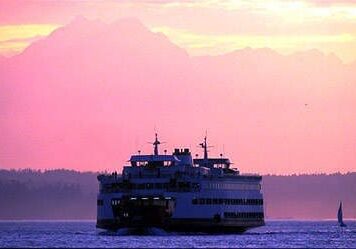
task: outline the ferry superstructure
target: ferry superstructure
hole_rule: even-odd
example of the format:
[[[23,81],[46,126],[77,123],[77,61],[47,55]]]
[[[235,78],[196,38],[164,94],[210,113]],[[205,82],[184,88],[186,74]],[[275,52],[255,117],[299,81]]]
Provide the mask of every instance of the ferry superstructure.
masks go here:
[[[222,156],[218,158],[209,158],[207,141],[205,136],[204,142],[200,144],[204,151],[204,157],[193,159],[189,149],[175,149],[171,155],[159,154],[159,142],[157,135],[153,144],[154,150],[152,155],[132,155],[129,161],[130,165],[124,167],[121,175],[115,173],[98,175],[99,187],[99,192],[97,200],[97,227],[102,229],[115,230],[122,228],[144,228],[153,227],[160,228],[170,231],[197,232],[219,232],[240,233],[246,231],[247,229],[264,225],[264,219],[263,196],[261,188],[262,177],[258,175],[245,175],[232,168],[229,159]]]

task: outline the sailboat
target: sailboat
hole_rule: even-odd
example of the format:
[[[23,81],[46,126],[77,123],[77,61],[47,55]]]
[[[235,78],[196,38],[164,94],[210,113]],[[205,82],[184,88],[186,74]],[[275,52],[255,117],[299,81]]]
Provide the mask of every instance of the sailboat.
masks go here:
[[[343,221],[343,216],[342,207],[342,203],[340,200],[340,203],[337,215],[339,225],[341,226],[339,227],[346,227],[346,225]]]

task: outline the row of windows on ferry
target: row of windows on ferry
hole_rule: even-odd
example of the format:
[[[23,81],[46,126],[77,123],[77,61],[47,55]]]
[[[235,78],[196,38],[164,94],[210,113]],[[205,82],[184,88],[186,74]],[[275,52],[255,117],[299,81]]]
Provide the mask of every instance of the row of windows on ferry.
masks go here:
[[[138,189],[142,190],[149,189],[166,189],[170,188],[189,189],[197,189],[201,188],[199,183],[181,182],[167,182],[165,183],[136,183],[138,184],[132,183],[125,183],[127,184],[121,183],[117,183],[105,185],[104,188],[107,191],[121,189]]]
[[[224,212],[224,218],[233,218],[256,219],[263,219],[264,217],[264,213],[262,212],[240,212]]]
[[[234,190],[259,190],[261,189],[261,185],[259,184],[252,184],[234,183],[207,183],[202,187],[209,189],[215,189]]]
[[[103,187],[106,191],[110,190],[123,189],[165,189],[174,187],[180,189],[196,189],[196,190],[200,189],[200,183],[180,182],[175,183],[171,182],[167,182],[165,183],[141,183],[135,184],[136,183],[123,184],[125,183],[110,184]],[[202,187],[206,189],[237,190],[260,190],[261,188],[260,184],[241,184],[221,183],[205,183]]]
[[[192,204],[195,205],[263,205],[263,199],[231,199],[213,198],[196,198],[192,199]]]

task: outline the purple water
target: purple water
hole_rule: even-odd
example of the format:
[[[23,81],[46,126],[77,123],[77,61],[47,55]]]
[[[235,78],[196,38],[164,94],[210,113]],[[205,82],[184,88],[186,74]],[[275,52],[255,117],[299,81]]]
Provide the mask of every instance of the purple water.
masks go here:
[[[235,247],[274,247],[285,248],[289,247],[312,248],[330,247],[339,248],[356,248],[356,221],[346,221],[347,227],[343,228],[337,226],[336,221],[267,221],[266,226],[250,230],[243,234],[239,235],[195,235],[168,233],[158,229],[152,229],[148,230],[149,235],[140,236],[134,235],[128,235],[129,231],[125,230],[121,230],[115,233],[97,229],[95,229],[95,221],[0,221],[0,247],[122,247],[149,247],[153,248],[166,247],[193,247],[197,248],[214,247],[224,248]]]

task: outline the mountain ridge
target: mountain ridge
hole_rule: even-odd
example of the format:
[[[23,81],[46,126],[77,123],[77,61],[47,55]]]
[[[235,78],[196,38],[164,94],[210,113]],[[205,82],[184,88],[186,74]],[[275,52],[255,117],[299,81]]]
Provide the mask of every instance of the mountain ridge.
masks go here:
[[[115,27],[119,29],[129,29],[134,28],[135,30],[140,29],[142,31],[149,32],[153,34],[157,34],[165,38],[172,44],[178,48],[182,50],[187,51],[186,50],[174,44],[167,36],[162,33],[158,32],[151,32],[139,19],[134,17],[130,17],[122,18],[110,23],[106,23],[98,19],[88,19],[80,15],[75,17],[67,24],[58,28],[51,32],[48,36],[44,37],[44,39],[51,38],[58,33],[60,33],[69,29],[75,29],[76,32],[84,27],[88,27],[89,30],[83,29],[89,33],[94,32],[98,28],[102,28],[106,29],[109,27]],[[272,53],[280,55],[284,57],[303,56],[313,55],[315,57],[325,58],[330,58],[336,61],[343,62],[338,56],[333,53],[329,53],[327,54],[317,49],[310,49],[298,51],[292,53],[288,55],[283,55],[275,50],[266,47],[258,48],[244,47],[246,48],[238,49],[232,51],[216,55],[210,55],[190,56],[193,57],[215,57],[237,55],[241,53],[250,52],[261,52]],[[8,57],[0,56],[6,59],[19,56],[32,46],[31,43],[24,51],[18,54]],[[355,63],[356,61],[348,63],[343,64],[351,65]],[[103,32],[110,31],[111,30],[106,30]]]

